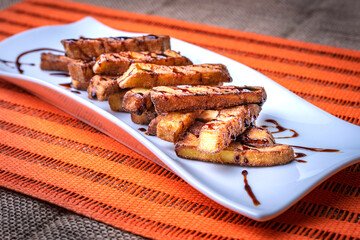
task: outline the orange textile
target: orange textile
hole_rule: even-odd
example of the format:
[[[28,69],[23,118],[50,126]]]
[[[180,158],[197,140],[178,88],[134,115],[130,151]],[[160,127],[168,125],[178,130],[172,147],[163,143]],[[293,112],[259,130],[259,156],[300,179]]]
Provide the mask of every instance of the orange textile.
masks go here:
[[[279,217],[265,222],[257,222],[234,212],[216,203],[195,190],[180,178],[77,119],[0,78],[0,185],[55,204],[119,228],[147,237],[158,239],[278,239],[357,239],[360,235],[360,164],[356,164],[341,171],[323,183]],[[4,39],[14,34],[40,26],[71,23],[87,16],[91,16],[111,27],[126,31],[169,35],[219,53],[254,68],[308,101],[341,119],[360,126],[360,52],[350,50],[318,45],[186,22],[162,17],[143,15],[70,2],[47,0],[27,0],[0,12],[0,40]]]

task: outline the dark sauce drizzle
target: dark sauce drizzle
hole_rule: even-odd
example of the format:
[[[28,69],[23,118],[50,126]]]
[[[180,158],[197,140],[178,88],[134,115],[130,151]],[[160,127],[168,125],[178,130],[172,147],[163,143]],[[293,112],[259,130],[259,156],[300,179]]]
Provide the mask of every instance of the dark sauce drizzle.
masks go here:
[[[59,85],[68,89],[71,89],[72,88],[71,83],[61,83],[63,84],[59,84]]]
[[[70,74],[65,72],[60,72],[58,73],[50,73],[51,76],[59,76],[70,77]]]
[[[272,126],[264,125],[261,127],[268,128],[275,128],[278,130],[271,133],[280,133],[285,131],[289,131],[293,133],[292,134],[291,136],[281,137],[275,137],[276,139],[293,138],[298,137],[299,135],[296,131],[292,129],[286,128],[280,125],[276,120],[270,119],[266,119],[265,122],[268,122],[273,124],[276,126]],[[315,152],[338,152],[341,150],[336,149],[332,149],[316,148],[293,145],[289,145],[294,148],[302,149]],[[308,162],[304,160],[298,159],[297,158],[305,157],[308,156],[304,153],[295,153],[295,161],[303,163]]]
[[[20,59],[25,55],[26,55],[30,53],[41,51],[53,51],[63,53],[65,52],[63,51],[51,48],[37,48],[39,49],[35,49],[27,51],[24,52],[19,55],[18,56],[16,59],[15,64],[20,74],[23,74],[24,71],[21,68],[22,65],[24,65],[24,63],[20,63]],[[36,64],[26,64],[29,65],[33,66]]]
[[[15,64],[15,62],[2,59],[0,59],[0,63],[1,62],[7,66],[11,68],[12,68],[14,67],[8,64],[11,63]]]
[[[20,74],[23,74],[24,71],[21,68],[22,65],[36,66],[35,65],[34,63],[21,63],[20,60],[23,56],[28,54],[31,53],[41,51],[53,51],[57,52],[64,53],[64,51],[51,48],[37,48],[39,49],[34,49],[27,51],[24,52],[18,55],[15,62],[13,61],[11,61],[0,59],[0,62],[4,63],[7,66],[12,68],[13,67],[8,64],[10,63],[15,64]],[[57,73],[50,73],[50,75],[55,76],[59,76],[70,77],[69,73],[61,72]],[[71,83],[62,83],[64,84],[59,84],[59,85],[68,89],[71,89]],[[80,92],[75,90],[71,90],[71,92],[78,94],[80,94]]]
[[[340,152],[340,150],[336,149],[332,149],[316,148],[306,147],[294,145],[290,145],[291,147],[296,148],[302,149],[315,152]]]
[[[270,119],[266,119],[265,122],[268,122],[273,124],[276,126],[272,126],[264,125],[261,127],[270,128],[275,128],[278,130],[271,133],[274,133],[272,134],[288,131],[292,132],[292,134],[291,136],[281,137],[275,137],[275,139],[279,139],[294,138],[299,136],[299,135],[296,131],[292,129],[286,128],[280,125],[276,120]]]
[[[257,199],[250,186],[248,183],[247,178],[248,173],[245,169],[244,171],[243,169],[242,174],[244,177],[244,181],[245,185],[244,187],[246,191],[252,200],[254,205],[256,206],[260,205],[260,203]]]
[[[145,135],[150,136],[151,136],[147,131],[145,128],[139,128],[137,129],[145,134]]]
[[[6,66],[10,68],[14,68],[14,66],[9,65],[11,64],[15,64],[17,63],[13,61],[3,60],[5,59],[0,59],[0,63],[1,62]],[[35,64],[33,63],[21,63],[19,64],[24,65],[35,66]]]
[[[305,153],[297,152],[295,154],[295,158],[299,158],[307,156]]]
[[[294,157],[296,161],[302,163],[306,163],[307,161],[300,159],[296,159],[299,158],[305,157],[308,156],[304,153],[299,152],[295,152],[295,157]]]
[[[81,94],[81,92],[74,89],[72,89],[72,87],[71,83],[60,83],[62,84],[58,84],[61,86],[67,89],[68,89],[73,93],[77,94]]]
[[[146,132],[146,129],[144,128],[139,128],[138,130],[142,132]]]

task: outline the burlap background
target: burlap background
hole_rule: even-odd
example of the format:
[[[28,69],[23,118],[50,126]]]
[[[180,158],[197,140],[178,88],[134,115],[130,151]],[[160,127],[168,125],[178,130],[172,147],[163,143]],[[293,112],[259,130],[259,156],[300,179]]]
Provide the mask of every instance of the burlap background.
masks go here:
[[[194,22],[251,32],[321,44],[357,50],[360,50],[360,1],[356,0],[254,0],[179,0],[174,1],[170,0],[70,0],[76,2],[84,2],[116,9],[147,14],[156,15]],[[4,8],[22,0],[0,0],[0,8]]]

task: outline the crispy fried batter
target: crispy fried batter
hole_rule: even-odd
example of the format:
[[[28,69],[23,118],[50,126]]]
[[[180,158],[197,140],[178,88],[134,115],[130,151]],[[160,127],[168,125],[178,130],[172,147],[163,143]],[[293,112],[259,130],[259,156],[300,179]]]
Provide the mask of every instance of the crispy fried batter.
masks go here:
[[[123,102],[124,96],[128,90],[126,89],[121,89],[120,91],[109,95],[108,100],[109,105],[111,110],[113,111],[120,112],[126,112],[125,109],[124,110],[122,106]]]
[[[94,61],[88,62],[87,62],[80,60],[75,60],[69,64],[68,67],[70,75],[72,79],[73,84],[76,89],[82,90],[86,90],[89,85],[90,81],[90,80],[94,75],[92,68],[95,62]]]
[[[206,64],[182,66],[167,66],[144,63],[133,63],[129,68],[118,80],[119,86],[122,88],[142,87],[149,88],[157,86],[193,85],[217,85],[223,82],[231,82],[232,80],[226,67],[221,64]]]
[[[170,40],[169,36],[161,35],[146,35],[148,36],[132,37],[120,37],[98,38],[91,38],[69,39],[65,39],[61,41],[64,47],[67,56],[76,59],[83,59],[90,60],[99,56],[104,53],[118,52],[131,51],[164,51],[170,48]]]
[[[232,86],[190,86],[174,87],[160,86],[158,87],[154,87],[151,92],[151,97],[157,112],[160,113],[178,111],[188,111],[202,109],[217,109],[251,103],[262,104],[266,99],[266,93],[263,87],[250,87],[246,86],[242,87]]]
[[[273,136],[262,136],[264,129],[250,127],[248,132],[252,132],[253,137],[256,136],[260,136],[255,142],[264,142],[266,144],[255,147],[249,145],[249,142],[246,142],[244,137],[240,140],[231,142],[229,146],[217,153],[205,153],[197,150],[199,143],[199,130],[204,123],[196,122],[181,139],[176,143],[175,150],[177,155],[182,158],[221,163],[242,165],[243,166],[258,166],[256,167],[267,166],[282,165],[291,162],[294,158],[294,151],[290,146],[286,145],[275,144],[275,142],[272,142]]]
[[[153,105],[151,101],[150,93],[150,89],[142,88],[134,88],[128,91],[127,91],[124,97],[123,104],[123,108],[127,111],[134,114],[140,115],[145,111],[149,109]]]
[[[40,68],[43,70],[51,70],[58,71],[69,72],[68,68],[68,64],[73,62],[77,60],[67,57],[63,55],[55,55],[51,53],[42,53],[41,55],[41,59]]]
[[[243,133],[246,129],[257,117],[261,109],[260,105],[254,104],[247,105],[243,105],[220,110],[219,113],[215,119],[205,124],[202,128],[200,133],[199,140],[198,150],[202,152],[215,153],[220,151],[225,148],[230,144],[231,140],[235,138],[239,135]]]
[[[179,139],[180,135],[184,133],[187,129],[189,127],[194,123],[196,118],[201,112],[202,111],[195,111],[193,112],[173,112],[162,115],[157,117],[156,134],[158,138],[171,142],[175,142]]]
[[[157,128],[157,126],[161,119],[158,115],[157,117],[156,117],[150,122],[148,126],[147,133],[152,136],[156,136]]]
[[[246,145],[256,147],[267,146],[275,144],[275,140],[272,134],[266,129],[253,126],[248,128],[247,128],[244,133],[240,135],[237,139],[238,142],[246,143]]]
[[[141,115],[136,115],[138,114],[131,113],[131,119],[134,123],[142,125],[148,125],[157,115],[155,111],[154,107],[151,107],[151,108],[144,111]]]
[[[116,78],[97,75],[95,75],[90,81],[90,83],[88,89],[87,88],[88,93],[88,97],[91,99],[96,99],[100,101],[104,101],[108,99],[109,95],[120,91],[120,89],[118,85],[117,86]]]
[[[204,110],[204,112],[203,110],[199,116],[197,116],[197,120],[203,122],[207,122],[211,121],[216,118],[219,113],[219,111],[217,110]]]
[[[147,52],[131,52],[109,53],[100,55],[97,59],[95,64],[93,68],[94,73],[98,74],[109,75],[120,75],[124,73],[129,67],[133,63],[150,63],[159,65],[176,66],[189,65],[193,63],[187,58],[174,51],[170,50],[167,50],[163,52],[159,51]]]
[[[71,79],[72,86],[76,89],[81,90],[87,90],[90,82],[84,82],[78,81],[74,79]]]

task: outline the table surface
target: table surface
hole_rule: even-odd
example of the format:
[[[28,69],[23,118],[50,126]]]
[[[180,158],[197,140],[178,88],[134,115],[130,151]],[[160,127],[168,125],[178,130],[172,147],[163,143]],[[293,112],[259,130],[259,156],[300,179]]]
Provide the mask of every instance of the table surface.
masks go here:
[[[301,1],[295,0],[282,1],[278,0],[259,0],[255,1],[249,0],[240,1],[234,0],[204,1],[190,1],[182,0],[176,1],[160,0],[140,1],[124,0],[120,1],[112,0],[103,1],[89,0],[76,0],[80,2],[85,2],[121,10],[174,18],[187,21],[211,25],[274,36],[315,43],[351,49],[360,50],[360,1],[356,0],[305,0]],[[18,236],[31,239],[142,239],[142,237],[120,230],[53,205],[0,187],[0,231],[3,235],[14,230]],[[16,0],[1,0],[0,10],[20,1]],[[32,225],[24,224],[32,221]],[[16,215],[11,217],[10,212]]]
[[[82,2],[127,11],[173,18],[182,20],[250,32],[326,45],[357,50],[360,50],[360,1],[356,0],[304,0],[300,1],[296,0],[224,0],[212,1],[200,0],[196,1],[180,0],[175,1],[163,0],[140,0],[136,1],[130,0],[70,0],[74,2]],[[0,0],[0,9],[4,8],[22,0]]]

